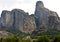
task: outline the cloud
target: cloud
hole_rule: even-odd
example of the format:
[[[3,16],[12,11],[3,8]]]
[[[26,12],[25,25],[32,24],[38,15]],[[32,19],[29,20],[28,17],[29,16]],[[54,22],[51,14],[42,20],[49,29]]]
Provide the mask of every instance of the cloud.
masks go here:
[[[0,0],[0,4],[4,5],[2,6],[7,6],[12,5],[16,3],[16,1],[12,0],[14,1],[10,0]]]

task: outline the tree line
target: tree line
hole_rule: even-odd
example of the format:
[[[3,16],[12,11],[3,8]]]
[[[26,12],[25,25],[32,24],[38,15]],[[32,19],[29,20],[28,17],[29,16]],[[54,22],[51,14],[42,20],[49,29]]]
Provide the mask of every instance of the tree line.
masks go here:
[[[29,39],[25,40],[17,36],[13,35],[14,36],[10,36],[2,38],[1,36],[0,41],[1,42],[60,42],[60,35],[56,35],[53,39],[51,39],[47,36],[39,36],[35,38],[37,39]]]

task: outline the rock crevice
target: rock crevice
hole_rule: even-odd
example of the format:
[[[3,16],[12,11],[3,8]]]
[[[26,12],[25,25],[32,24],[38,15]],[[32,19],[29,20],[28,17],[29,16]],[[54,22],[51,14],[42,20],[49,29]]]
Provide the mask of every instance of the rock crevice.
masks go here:
[[[2,28],[13,27],[15,29],[17,29],[21,31],[22,32],[31,34],[32,32],[36,30],[41,31],[46,31],[51,29],[55,29],[60,30],[60,19],[57,13],[49,10],[50,9],[45,8],[43,2],[41,1],[37,1],[35,10],[34,14],[30,15],[22,10],[20,9],[14,9],[11,11],[5,11],[7,10],[2,11],[1,17],[0,21],[1,20],[0,26],[1,25],[0,27]]]

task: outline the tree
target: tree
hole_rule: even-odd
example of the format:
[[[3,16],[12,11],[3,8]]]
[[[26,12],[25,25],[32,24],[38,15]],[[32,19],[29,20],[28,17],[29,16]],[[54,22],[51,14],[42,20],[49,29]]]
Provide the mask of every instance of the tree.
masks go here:
[[[10,36],[4,39],[5,42],[20,42],[21,41],[19,37],[12,35],[14,36]]]
[[[55,35],[54,42],[60,42],[60,35],[57,35],[56,37]]]
[[[38,38],[37,42],[49,42],[49,38],[46,36],[42,36],[38,37]]]
[[[3,42],[3,38],[0,38],[0,42]]]

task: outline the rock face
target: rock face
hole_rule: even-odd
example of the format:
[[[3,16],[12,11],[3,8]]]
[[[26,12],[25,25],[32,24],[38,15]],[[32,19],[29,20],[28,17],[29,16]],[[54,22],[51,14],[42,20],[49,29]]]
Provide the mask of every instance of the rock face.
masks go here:
[[[36,28],[35,19],[33,16],[28,16],[30,15],[26,13],[22,10],[18,9],[14,9],[11,11],[3,11],[1,17],[2,22],[1,20],[2,24],[2,26],[6,28],[7,27],[11,27],[11,25],[14,29],[18,29],[22,32],[27,33],[32,33],[35,29]]]
[[[0,38],[9,37],[7,36],[12,36],[13,34],[9,32],[5,31],[0,31]]]
[[[34,31],[35,27],[36,29],[35,21],[34,17],[30,16],[28,16],[30,15],[26,13],[22,10],[18,9],[15,9],[11,11],[14,17],[14,19],[13,23],[14,21],[13,25],[15,28],[19,28],[20,31],[27,33],[32,33],[30,32]]]
[[[35,19],[36,19],[36,25],[37,25],[37,27],[39,30],[43,30],[44,31],[45,30],[45,31],[49,29],[57,29],[57,27],[59,28],[60,24],[59,23],[60,23],[60,21],[59,18],[56,12],[51,11],[44,7],[43,2],[39,1],[36,3],[36,10],[35,10],[35,14],[34,14],[36,17]],[[59,25],[57,26],[57,24]],[[56,26],[57,26],[57,27]]]
[[[48,19],[49,29],[51,28],[52,29],[57,29],[57,27],[55,26],[60,25],[60,21],[58,16],[56,12],[52,12],[51,10],[51,13],[49,17],[48,16],[49,21]]]
[[[38,29],[43,30],[44,28],[44,31],[47,27],[48,29],[48,18],[50,14],[50,11],[44,7],[43,2],[39,1],[36,3],[36,5],[35,16],[37,17],[36,20],[36,24]]]
[[[0,30],[1,28],[1,17],[0,19]]]
[[[13,17],[10,11],[8,11],[4,10],[3,12],[2,10],[1,18],[1,22],[3,27],[10,26],[12,26],[13,21]]]
[[[37,1],[36,6],[35,13],[31,15],[30,15],[22,10],[20,9],[14,9],[11,11],[5,11],[7,10],[2,11],[1,18],[1,23],[0,24],[3,25],[1,26],[5,28],[10,27],[14,27],[12,28],[17,29],[21,31],[22,32],[31,34],[32,32],[36,30],[41,31],[46,31],[52,29],[60,30],[60,19],[56,12],[52,11],[48,10],[50,9],[45,8],[43,2],[41,1]]]

